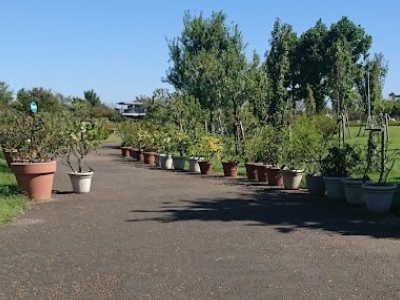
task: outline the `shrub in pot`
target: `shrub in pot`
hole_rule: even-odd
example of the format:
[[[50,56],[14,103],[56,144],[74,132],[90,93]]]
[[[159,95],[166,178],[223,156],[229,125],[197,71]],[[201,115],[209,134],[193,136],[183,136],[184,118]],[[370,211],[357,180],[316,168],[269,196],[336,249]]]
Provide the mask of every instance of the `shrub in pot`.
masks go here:
[[[190,145],[190,137],[187,133],[182,130],[179,130],[173,135],[172,140],[172,144],[174,148],[174,151],[179,153],[179,157],[178,155],[173,155],[173,159],[174,167],[175,170],[184,170],[187,159],[186,155]]]
[[[104,135],[107,130],[103,123],[98,120],[90,118],[90,108],[84,103],[77,102],[73,104],[71,115],[66,119],[67,127],[65,133],[66,146],[62,149],[63,159],[65,163],[69,166],[72,171],[67,174],[69,175],[74,193],[86,193],[90,192],[93,173],[92,168],[88,167],[85,169],[84,159],[89,153],[93,152],[100,146],[101,140],[104,140]]]
[[[352,172],[359,168],[362,164],[361,153],[359,149],[351,146],[349,144],[345,144],[343,147],[333,146],[328,149],[328,153],[322,161],[322,172],[326,188],[327,194],[328,199],[335,200],[345,200],[345,192],[343,184],[343,179],[350,176]]]
[[[210,175],[213,173],[213,159],[215,156],[220,157],[223,149],[223,145],[221,140],[217,136],[210,134],[206,134],[202,137],[199,151],[204,160],[199,161],[199,165],[201,174]]]
[[[13,161],[11,164],[11,168],[16,177],[19,189],[30,198],[37,201],[45,201],[50,200],[56,167],[56,163],[55,159],[64,145],[65,142],[61,133],[65,131],[65,117],[62,111],[32,113],[21,111],[13,110],[12,114],[13,116],[9,121],[9,125],[12,130],[8,132],[7,136],[6,147],[18,150],[13,153]]]
[[[367,182],[362,185],[363,195],[362,196],[368,210],[375,213],[387,213],[391,208],[394,195],[397,189],[397,185],[392,183],[387,183],[388,177],[394,166],[395,161],[394,158],[399,154],[397,149],[390,153],[389,155],[387,130],[385,122],[382,126],[371,130],[369,134],[367,152],[367,164],[371,171],[376,171],[378,174],[378,178],[377,182]]]

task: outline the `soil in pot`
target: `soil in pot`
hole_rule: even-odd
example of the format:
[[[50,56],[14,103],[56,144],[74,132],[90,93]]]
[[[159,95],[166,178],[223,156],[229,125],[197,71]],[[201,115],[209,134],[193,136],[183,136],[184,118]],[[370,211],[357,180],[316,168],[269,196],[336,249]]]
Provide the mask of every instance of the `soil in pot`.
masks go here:
[[[306,185],[308,192],[310,195],[321,196],[325,195],[326,190],[324,181],[322,176],[319,176],[307,174],[306,177]]]
[[[35,163],[12,163],[11,168],[15,176],[20,190],[28,195],[28,197],[37,201],[46,201],[51,199],[52,187],[53,187],[54,175],[56,171],[56,161],[49,161],[51,162]]]
[[[199,161],[200,173],[206,175],[212,175],[213,173],[213,166],[212,162],[206,161]]]
[[[268,185],[271,186],[283,186],[283,180],[282,173],[282,169],[278,167],[271,167],[267,168],[267,175]]]
[[[222,162],[224,176],[227,177],[237,177],[238,173],[238,165],[240,165],[236,162]]]
[[[245,163],[246,173],[247,179],[250,180],[258,180],[258,177],[256,165],[257,165],[256,163],[252,163],[248,162],[249,163]]]

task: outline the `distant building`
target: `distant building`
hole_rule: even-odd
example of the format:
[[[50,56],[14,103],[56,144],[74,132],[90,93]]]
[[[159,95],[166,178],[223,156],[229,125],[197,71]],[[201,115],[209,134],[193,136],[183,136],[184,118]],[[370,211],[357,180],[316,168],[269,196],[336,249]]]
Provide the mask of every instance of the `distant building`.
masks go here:
[[[131,118],[141,119],[142,118],[146,115],[146,109],[145,109],[143,104],[139,102],[135,101],[136,102],[120,102],[118,103],[116,108],[115,109],[120,115],[125,116]]]

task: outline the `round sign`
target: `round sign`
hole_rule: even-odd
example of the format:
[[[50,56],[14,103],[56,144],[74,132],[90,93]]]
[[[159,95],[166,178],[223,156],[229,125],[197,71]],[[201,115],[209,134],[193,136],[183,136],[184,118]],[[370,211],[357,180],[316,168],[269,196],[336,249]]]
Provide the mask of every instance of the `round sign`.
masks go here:
[[[38,106],[36,102],[31,102],[30,104],[30,108],[32,113],[37,113],[38,109]]]

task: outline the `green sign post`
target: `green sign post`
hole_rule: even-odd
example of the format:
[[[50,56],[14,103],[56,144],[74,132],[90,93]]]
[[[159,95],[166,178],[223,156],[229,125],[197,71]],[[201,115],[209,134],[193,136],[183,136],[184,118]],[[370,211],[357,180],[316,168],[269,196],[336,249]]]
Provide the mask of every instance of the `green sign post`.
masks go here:
[[[35,112],[36,114],[38,110],[38,106],[36,102],[32,101],[30,104],[30,108],[31,112],[35,114]]]

